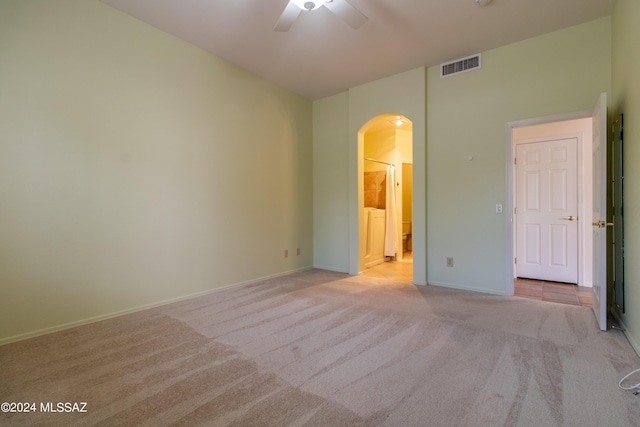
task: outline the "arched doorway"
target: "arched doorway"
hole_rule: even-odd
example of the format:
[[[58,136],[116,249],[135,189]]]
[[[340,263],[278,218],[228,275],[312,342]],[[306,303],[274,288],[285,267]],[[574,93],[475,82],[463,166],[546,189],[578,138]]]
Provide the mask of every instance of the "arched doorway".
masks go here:
[[[412,271],[413,175],[412,171],[413,161],[413,124],[407,117],[397,114],[382,114],[371,119],[360,129],[359,136],[363,142],[363,147],[359,161],[358,181],[359,201],[359,271],[367,274],[385,276],[392,273],[396,277],[412,282]],[[389,262],[404,264],[393,265],[381,265]]]

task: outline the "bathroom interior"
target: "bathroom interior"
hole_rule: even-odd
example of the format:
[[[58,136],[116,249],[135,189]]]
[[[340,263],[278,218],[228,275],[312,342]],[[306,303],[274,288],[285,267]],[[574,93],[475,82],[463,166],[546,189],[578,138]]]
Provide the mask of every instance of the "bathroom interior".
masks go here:
[[[385,276],[385,266],[394,263],[410,273],[412,260],[412,122],[404,116],[387,114],[379,116],[371,121],[364,134],[362,182],[364,204],[360,221],[366,237],[361,239],[364,269],[367,275],[378,272],[380,276]]]

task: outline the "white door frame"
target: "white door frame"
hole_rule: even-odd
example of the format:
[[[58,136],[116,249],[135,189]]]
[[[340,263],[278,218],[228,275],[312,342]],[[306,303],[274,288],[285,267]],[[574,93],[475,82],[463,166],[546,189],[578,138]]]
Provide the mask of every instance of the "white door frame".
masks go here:
[[[515,180],[514,161],[515,149],[514,151],[513,130],[516,128],[525,127],[556,122],[588,118],[592,117],[593,110],[585,110],[576,112],[534,118],[510,122],[506,123],[506,153],[505,157],[506,163],[506,192],[505,199],[506,203],[505,228],[506,233],[505,252],[505,280],[504,278],[505,294],[511,296],[514,294],[514,285],[515,265],[514,263],[515,253],[514,238],[515,240],[514,221],[514,199],[515,191],[514,184]],[[579,281],[581,276],[579,273]]]

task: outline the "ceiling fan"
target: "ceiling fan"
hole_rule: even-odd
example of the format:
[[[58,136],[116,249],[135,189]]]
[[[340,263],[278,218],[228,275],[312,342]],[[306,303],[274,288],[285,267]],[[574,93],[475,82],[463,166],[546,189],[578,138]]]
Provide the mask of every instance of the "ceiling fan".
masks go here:
[[[285,32],[289,30],[298,16],[303,11],[311,11],[319,8],[323,6],[345,21],[348,25],[354,29],[358,29],[369,19],[353,6],[346,0],[290,0],[274,27],[274,31]]]

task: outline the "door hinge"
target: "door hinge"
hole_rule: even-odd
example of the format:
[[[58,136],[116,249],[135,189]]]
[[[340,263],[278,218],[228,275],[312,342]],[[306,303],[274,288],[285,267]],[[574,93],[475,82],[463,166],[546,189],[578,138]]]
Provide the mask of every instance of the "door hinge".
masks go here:
[[[514,214],[517,214],[517,208],[514,208]]]
[[[517,258],[514,258],[514,264],[517,264]]]
[[[514,157],[514,164],[517,164],[517,158]]]

